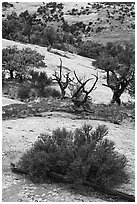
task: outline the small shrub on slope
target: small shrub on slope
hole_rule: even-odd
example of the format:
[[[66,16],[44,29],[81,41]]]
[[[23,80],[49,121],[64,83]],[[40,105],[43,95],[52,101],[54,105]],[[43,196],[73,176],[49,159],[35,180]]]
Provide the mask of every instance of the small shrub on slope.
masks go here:
[[[64,128],[61,129],[59,128],[53,131],[51,136],[47,134],[42,134],[34,144],[30,150],[22,157],[19,163],[19,166],[28,172],[31,178],[36,182],[40,182],[45,180],[49,176],[50,172],[58,173],[64,176],[71,181],[75,183],[81,183],[85,181],[90,182],[95,185],[104,187],[113,187],[120,184],[128,181],[128,175],[124,169],[127,161],[124,155],[118,153],[115,149],[114,143],[106,138],[104,138],[108,133],[108,129],[103,125],[99,125],[94,131],[91,125],[85,125],[80,128],[77,128],[74,132],[68,131]]]
[[[46,73],[44,72],[40,72],[32,70],[30,70],[31,84],[32,87],[37,89],[38,91],[38,96],[41,97],[46,97],[44,96],[45,92],[45,87],[50,86],[52,83],[52,79],[48,77]]]
[[[17,95],[21,100],[28,99],[29,98],[30,88],[28,85],[29,84],[23,84],[18,88],[18,91]]]
[[[54,88],[50,87],[46,87],[43,91],[42,96],[46,98],[51,97],[56,98],[60,98],[61,96],[60,92]]]
[[[96,59],[100,54],[103,50],[104,48],[102,44],[90,41],[87,41],[83,43],[79,46],[78,50],[78,54],[82,56],[94,59]]]
[[[30,73],[29,73],[31,77],[31,82],[34,87],[40,88],[44,86],[44,87],[47,86],[51,85],[52,83],[52,79],[48,77],[46,73],[44,72],[40,72],[32,70],[30,70]]]

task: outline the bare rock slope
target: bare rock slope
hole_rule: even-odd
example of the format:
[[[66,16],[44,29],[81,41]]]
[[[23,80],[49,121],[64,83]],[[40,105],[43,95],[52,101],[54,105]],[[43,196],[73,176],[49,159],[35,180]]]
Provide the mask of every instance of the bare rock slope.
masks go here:
[[[45,56],[45,60],[46,67],[41,70],[45,71],[51,77],[54,72],[54,70],[58,70],[58,66],[60,65],[60,58],[62,59],[63,67],[63,68],[72,72],[76,71],[77,75],[81,77],[86,77],[87,79],[91,77],[91,74],[95,74],[98,72],[100,78],[99,79],[96,90],[91,93],[91,97],[92,97],[94,103],[109,103],[111,99],[112,95],[112,91],[109,88],[102,86],[102,83],[106,83],[106,80],[102,77],[106,74],[104,73],[98,69],[95,69],[92,65],[92,61],[95,59],[92,59],[80,56],[79,55],[54,49],[53,48],[51,52],[48,52],[46,47],[42,47],[35,45],[28,44],[24,44],[4,39],[2,41],[2,47],[4,48],[8,46],[12,46],[15,45],[20,49],[29,47],[34,50]],[[123,93],[125,94],[122,94],[121,98],[123,102],[128,102],[126,101],[130,100],[130,96],[126,93]],[[93,81],[89,81],[88,86],[89,86],[94,83],[94,78]]]

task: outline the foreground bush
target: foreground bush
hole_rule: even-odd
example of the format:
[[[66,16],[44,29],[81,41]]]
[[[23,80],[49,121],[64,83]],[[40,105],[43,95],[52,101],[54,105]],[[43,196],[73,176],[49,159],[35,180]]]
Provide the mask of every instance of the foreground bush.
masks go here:
[[[102,186],[109,187],[113,187],[122,183],[127,182],[128,176],[124,169],[126,165],[126,159],[124,155],[118,153],[115,149],[114,143],[106,138],[103,138],[108,134],[108,129],[103,125],[99,125],[94,131],[91,125],[85,125],[80,128],[77,128],[74,132],[68,131],[64,128],[61,129],[59,128],[53,131],[52,135],[46,134],[41,134],[41,135],[28,152],[23,155],[19,162],[18,166],[28,172],[29,176],[36,182],[43,181],[49,177],[50,172],[58,173],[65,176],[66,178],[75,183],[81,183],[85,181],[91,182],[92,184]]]

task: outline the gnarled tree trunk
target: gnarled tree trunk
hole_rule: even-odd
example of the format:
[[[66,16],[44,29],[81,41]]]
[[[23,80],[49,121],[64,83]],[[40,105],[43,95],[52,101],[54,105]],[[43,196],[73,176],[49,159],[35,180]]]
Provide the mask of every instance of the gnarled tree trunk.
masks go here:
[[[12,80],[14,78],[13,74],[13,70],[10,70],[10,79]]]
[[[111,102],[111,104],[114,104],[115,102],[119,105],[121,105],[121,101],[120,96],[122,95],[117,92],[113,92],[113,96]]]

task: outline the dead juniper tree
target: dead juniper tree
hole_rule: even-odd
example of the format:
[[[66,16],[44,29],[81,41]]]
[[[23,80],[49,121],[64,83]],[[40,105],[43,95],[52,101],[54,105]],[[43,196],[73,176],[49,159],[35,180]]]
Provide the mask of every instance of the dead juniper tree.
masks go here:
[[[94,89],[95,91],[95,87],[98,80],[98,73],[97,75],[91,74],[91,75],[95,77],[95,80],[92,86],[89,90],[85,90],[87,89],[85,87],[88,82],[94,78],[90,78],[83,82],[80,80],[76,74],[75,70],[74,73],[76,79],[78,83],[78,87],[77,88],[74,92],[72,96],[72,101],[74,104],[74,109],[76,110],[81,107],[86,111],[88,111],[89,107],[88,103],[89,95]]]
[[[61,99],[64,99],[66,94],[66,89],[71,81],[72,81],[74,80],[69,77],[70,73],[71,72],[68,72],[64,75],[63,76],[62,69],[62,61],[60,57],[60,62],[59,73],[58,73],[55,71],[53,75],[55,77],[54,80],[56,80],[60,88],[61,92]]]

